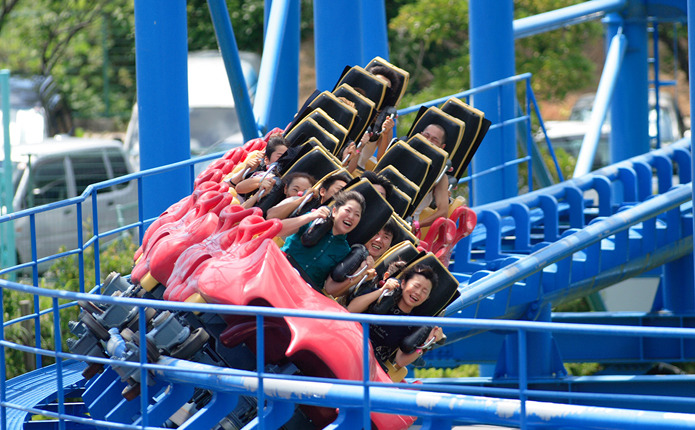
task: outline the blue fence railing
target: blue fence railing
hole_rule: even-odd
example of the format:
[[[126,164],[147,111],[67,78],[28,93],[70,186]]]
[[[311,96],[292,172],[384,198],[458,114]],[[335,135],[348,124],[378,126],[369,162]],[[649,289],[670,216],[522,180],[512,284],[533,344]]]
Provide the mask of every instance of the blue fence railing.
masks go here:
[[[435,323],[447,329],[499,330],[518,332],[520,378],[508,382],[513,386],[505,389],[478,387],[470,388],[463,394],[437,392],[437,386],[410,384],[387,384],[364,381],[351,381],[270,374],[263,371],[243,371],[164,357],[149,364],[144,349],[137,362],[77,355],[62,351],[61,340],[65,334],[57,335],[52,349],[30,347],[2,339],[0,343],[3,349],[13,349],[54,358],[58,364],[43,371],[35,383],[46,384],[46,372],[53,371],[58,403],[48,410],[35,407],[44,400],[15,394],[15,380],[5,381],[2,401],[4,421],[16,422],[16,415],[39,414],[58,419],[69,429],[73,417],[64,397],[73,388],[60,386],[61,365],[70,366],[73,360],[100,363],[115,367],[130,367],[141,370],[143,381],[151,371],[151,378],[166,385],[170,391],[180,390],[182,386],[203,388],[222,395],[228,394],[231,401],[238,396],[257,396],[260,405],[262,401],[341,408],[340,421],[359,425],[369,419],[369,412],[418,416],[423,424],[446,428],[462,423],[477,423],[533,428],[540,423],[553,426],[571,426],[581,424],[581,428],[601,428],[608,419],[620,428],[667,429],[684,427],[684,419],[692,419],[690,414],[641,411],[637,420],[634,412],[618,408],[601,408],[580,405],[605,397],[606,393],[563,393],[531,389],[525,371],[530,354],[525,341],[527,333],[541,332],[623,337],[630,336],[695,340],[695,329],[657,328],[461,319],[437,318]],[[390,317],[209,304],[192,304],[143,299],[106,296],[38,288],[0,280],[3,291],[11,290],[50,297],[52,305],[43,312],[52,315],[56,332],[60,334],[62,326],[59,301],[70,301],[65,306],[75,306],[77,301],[88,301],[115,306],[137,307],[144,327],[145,308],[182,312],[199,312],[223,315],[243,315],[256,317],[257,328],[262,327],[266,318],[289,317],[361,322],[366,333],[367,324],[432,325],[432,318],[416,317]],[[695,399],[688,397],[672,397],[668,400],[690,410],[695,406]],[[147,418],[138,423],[124,423],[117,428],[157,428],[155,422],[147,424]],[[257,330],[259,363],[264,361],[263,330]],[[150,387],[143,383],[141,397],[150,398],[159,385],[153,383]],[[154,417],[156,400],[138,405],[147,411]],[[259,416],[261,428],[277,418],[272,414]],[[612,399],[628,402],[635,396],[626,394],[611,394]],[[77,417],[75,421],[107,426],[106,422]],[[30,391],[31,381],[22,378],[23,392]],[[3,321],[5,329],[22,321]],[[555,413],[550,418],[543,413],[551,407]],[[169,398],[157,397],[162,403],[177,401]],[[507,412],[499,415],[499,404],[504,404]],[[140,345],[148,342],[141,330]],[[179,400],[181,407],[187,399]]]

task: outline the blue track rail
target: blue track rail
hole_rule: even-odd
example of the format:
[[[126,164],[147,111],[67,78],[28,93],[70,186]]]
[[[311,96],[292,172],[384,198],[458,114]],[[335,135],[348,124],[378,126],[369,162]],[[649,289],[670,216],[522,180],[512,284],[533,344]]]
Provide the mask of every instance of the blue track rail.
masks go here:
[[[497,319],[535,319],[546,303],[556,304],[584,295],[692,252],[692,206],[690,202],[690,150],[685,141],[600,171],[503,202],[475,208],[481,220],[478,228],[456,251],[455,273],[461,281],[461,298],[446,310],[451,317],[436,320],[449,334],[450,344],[427,354],[428,365],[452,366],[465,362],[489,362],[503,350],[503,342],[489,337],[512,332],[521,340],[538,332],[553,333],[564,356],[562,338],[598,342],[619,359],[645,361],[676,358],[686,362],[695,358],[695,334],[692,317],[666,315],[620,322],[612,314],[614,325],[578,324],[502,321]],[[601,385],[599,379],[558,377],[541,378],[526,370],[525,354],[519,356],[520,375],[510,378],[468,378],[464,380],[427,380],[420,392],[367,383],[370,402],[366,407],[363,396],[366,385],[313,379],[292,385],[295,377],[282,378],[263,373],[263,397],[274,405],[263,418],[268,428],[276,428],[297,403],[344,407],[334,428],[356,428],[368,411],[417,414],[424,425],[440,428],[462,423],[480,423],[523,427],[540,423],[543,407],[583,414],[583,428],[600,428],[609,416],[616,416],[620,425],[632,428],[687,428],[695,417],[682,413],[693,409],[695,402],[688,388],[694,382],[687,376],[630,378],[633,390],[611,378]],[[149,402],[123,400],[121,393],[127,385],[111,367],[87,383],[79,375],[84,363],[64,361],[60,378],[52,366],[5,382],[6,428],[22,428],[22,420],[34,413],[56,417],[60,408],[50,405],[59,392],[80,394],[90,418],[79,415],[77,407],[62,408],[64,414],[78,417],[65,428],[117,421],[127,428],[142,428],[143,420],[155,427],[185,404],[195,387],[206,386],[216,393],[216,400],[189,424],[188,428],[204,428],[230,411],[213,407],[225,402],[232,404],[244,396],[259,395],[258,372],[249,373],[166,358],[152,366],[156,381],[149,389]],[[26,291],[76,300],[104,301],[141,307],[156,306],[185,310],[196,309],[193,305],[118,298],[35,289]],[[503,418],[486,406],[491,397],[509,406],[512,412]],[[619,184],[630,205],[611,204],[612,183]],[[642,356],[620,357],[625,345],[641,347]],[[472,357],[457,356],[457,349],[481,349],[488,353]],[[644,420],[634,421],[634,415],[623,408],[637,405]],[[274,315],[273,311],[240,308],[242,313]],[[655,347],[669,352],[665,357],[653,357],[648,353]],[[582,196],[593,189],[599,200],[591,204]],[[365,323],[384,317],[349,316]],[[419,409],[424,395],[433,407]],[[444,411],[445,402],[455,402],[459,407]],[[652,196],[651,183],[665,192]],[[681,184],[672,185],[674,166]],[[618,385],[621,389],[606,395],[607,387]],[[559,417],[555,424],[577,425]],[[5,288],[20,288],[15,284],[1,281]],[[638,172],[656,172],[656,179]],[[319,392],[326,394],[317,400],[313,397]],[[5,348],[17,347],[4,341]]]
[[[0,388],[0,429],[70,429],[95,428],[150,429],[174,426],[170,419],[190,404],[190,399],[203,390],[212,398],[177,428],[213,428],[239,404],[266,404],[244,428],[281,428],[301,405],[341,409],[330,429],[369,428],[371,413],[415,416],[424,429],[439,429],[461,424],[483,424],[525,428],[585,428],[676,429],[695,428],[693,375],[643,375],[643,367],[658,362],[695,362],[695,307],[692,284],[692,157],[689,139],[561,183],[506,200],[475,207],[480,225],[457,247],[451,269],[460,281],[460,298],[448,307],[445,318],[389,318],[394,324],[436,324],[445,328],[449,343],[424,355],[428,366],[453,367],[467,362],[495,366],[494,372],[483,369],[481,378],[429,379],[422,384],[391,384],[318,378],[265,370],[263,329],[258,340],[256,371],[160,356],[153,360],[145,347],[130,356],[78,355],[64,352],[61,340],[76,333],[62,333],[58,300],[66,301],[61,310],[85,301],[138,314],[139,345],[146,345],[145,309],[182,313],[236,314],[255,317],[258,328],[266,319],[283,317],[335,319],[359,322],[366,333],[368,324],[384,322],[384,317],[330,314],[297,310],[194,304],[86,293],[84,251],[92,246],[96,251],[95,279],[102,279],[98,262],[100,246],[114,236],[134,230],[141,240],[148,223],[140,201],[139,221],[110,232],[93,231],[92,237],[63,253],[34,259],[20,268],[33,271],[32,285],[39,286],[38,265],[77,255],[81,282],[79,293],[24,286],[0,279],[0,292],[14,290],[34,296],[34,314],[4,322],[5,329],[30,319],[40,340],[42,321],[51,316],[57,333],[55,345],[25,346],[0,338],[3,351],[18,350],[43,356],[64,360],[3,382]],[[591,295],[618,282],[647,273],[662,277],[654,312],[551,314],[551,307]],[[528,162],[529,188],[533,186],[531,123],[532,108],[540,118],[530,84],[530,74],[507,78],[454,96],[465,99],[484,91],[509,92],[523,81],[526,85],[525,114],[493,124],[492,128],[525,127],[527,155],[475,174],[473,179]],[[275,75],[282,50],[281,33],[291,1],[275,1],[271,21],[277,37],[268,37],[271,55],[264,56],[262,84],[256,111],[261,129],[271,123]],[[138,182],[139,194],[143,195],[143,178],[169,172],[191,180],[198,159],[165,166],[89,187],[81,197],[0,217],[0,223],[96,199],[96,191],[130,179]],[[569,9],[552,19],[561,26],[599,13],[622,10],[627,2],[620,0],[596,0]],[[610,363],[635,366],[629,375],[609,374],[586,377],[567,376],[565,361]],[[528,19],[515,23],[514,37],[524,37],[542,31],[546,22]],[[244,134],[256,135],[249,107],[245,102]],[[88,380],[83,375],[88,365],[104,365],[102,372]],[[222,41],[232,42],[231,28],[222,28]],[[53,308],[40,309],[40,299],[53,301]],[[130,380],[147,381],[136,393]],[[0,268],[0,276],[12,273],[17,268]],[[688,286],[678,289],[679,276],[686,278]],[[103,339],[92,346],[99,351],[105,348]],[[294,109],[294,99],[286,102]]]

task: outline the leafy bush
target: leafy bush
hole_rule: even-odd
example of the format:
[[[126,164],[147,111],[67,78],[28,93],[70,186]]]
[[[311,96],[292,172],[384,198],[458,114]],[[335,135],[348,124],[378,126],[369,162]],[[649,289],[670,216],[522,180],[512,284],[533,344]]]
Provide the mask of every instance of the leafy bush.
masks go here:
[[[104,278],[111,272],[130,273],[133,263],[133,256],[137,246],[129,236],[124,236],[106,245],[100,254],[101,273]],[[39,281],[40,288],[78,292],[80,275],[77,255],[74,255],[57,260]],[[32,354],[28,361],[24,353],[15,349],[5,348],[7,379],[32,371],[35,358]],[[8,321],[24,315],[20,305],[24,299],[33,304],[36,298],[32,295],[7,289],[3,291],[4,321]],[[5,337],[7,341],[29,346],[35,346],[35,318],[22,324],[17,323],[5,328]],[[49,312],[39,317],[40,329],[40,347],[49,350],[54,350],[55,341],[53,312]],[[62,350],[68,351],[66,340],[72,336],[69,330],[69,321],[77,321],[80,310],[75,304],[59,311],[60,319]],[[96,284],[94,266],[94,250],[90,247],[84,251],[84,286],[87,291]],[[38,297],[38,305],[41,310],[50,309],[53,305],[51,297]],[[44,356],[41,360],[43,365],[53,364],[55,360],[51,357]],[[70,303],[65,300],[59,300],[57,305],[62,306]],[[29,313],[34,313],[33,308],[30,304]]]

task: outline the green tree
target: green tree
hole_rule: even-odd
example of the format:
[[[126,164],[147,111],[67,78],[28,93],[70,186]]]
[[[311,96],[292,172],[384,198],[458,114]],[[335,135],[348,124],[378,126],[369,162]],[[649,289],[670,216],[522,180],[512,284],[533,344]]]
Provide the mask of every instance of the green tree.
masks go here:
[[[411,72],[411,78],[408,102],[420,102],[464,90],[470,87],[468,24],[468,0],[417,0],[401,6],[398,13],[389,23],[392,59],[395,63]],[[534,72],[534,91],[541,97],[561,97],[568,91],[585,86],[593,78],[593,64],[583,53],[582,48],[588,43],[600,43],[601,33],[601,24],[591,22],[552,31],[553,38],[543,34],[516,41],[516,69],[518,73]],[[515,5],[515,19],[556,9],[580,2],[579,0],[516,0]]]

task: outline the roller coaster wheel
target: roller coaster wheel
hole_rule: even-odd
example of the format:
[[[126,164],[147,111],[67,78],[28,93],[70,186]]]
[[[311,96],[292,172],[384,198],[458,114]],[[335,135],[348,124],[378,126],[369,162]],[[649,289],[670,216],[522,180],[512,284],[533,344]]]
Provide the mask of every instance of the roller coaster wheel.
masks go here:
[[[160,355],[158,348],[156,346],[150,339],[146,338],[147,357],[148,361],[153,362],[153,363],[159,361]],[[133,334],[132,340],[139,348],[140,337],[139,332]]]
[[[140,383],[134,383],[133,385],[129,385],[122,390],[122,395],[127,401],[131,401],[137,398],[140,394]]]
[[[84,370],[81,375],[87,380],[88,380],[95,376],[103,371],[103,364],[99,363],[90,363]]]
[[[202,327],[199,327],[194,330],[184,342],[172,352],[172,356],[176,358],[184,359],[192,357],[208,340],[210,336]]]
[[[110,336],[107,329],[101,324],[89,313],[83,313],[81,317],[82,322],[86,325],[95,336],[102,340],[108,340]]]
[[[80,300],[82,301],[78,301],[78,305],[84,310],[87,312],[91,313],[102,314],[104,311],[92,302],[84,300]]]

